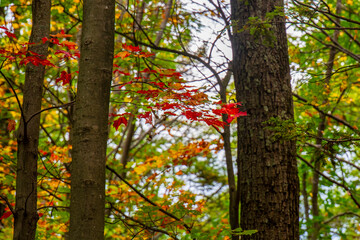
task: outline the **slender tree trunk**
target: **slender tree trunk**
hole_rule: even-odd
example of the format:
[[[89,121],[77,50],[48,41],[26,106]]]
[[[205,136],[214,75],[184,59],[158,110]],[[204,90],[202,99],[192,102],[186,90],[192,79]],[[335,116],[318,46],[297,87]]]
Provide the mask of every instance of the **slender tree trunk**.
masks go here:
[[[316,149],[312,157],[312,161],[314,162],[314,169],[312,183],[312,196],[311,201],[312,205],[311,208],[311,212],[314,219],[320,215],[318,200],[319,190],[319,182],[320,176],[317,171],[320,171],[321,164],[324,160],[324,156],[321,149]],[[326,74],[325,72],[324,90],[330,92],[330,81],[332,76],[335,57],[337,53],[337,48],[331,47],[329,53],[329,58],[327,63]],[[322,140],[327,124],[326,123],[326,116],[319,112],[320,122],[318,126],[316,145],[322,145],[323,141]],[[317,240],[320,234],[321,226],[320,222],[317,220],[315,220],[309,236],[311,240]],[[341,10],[341,0],[337,0],[336,9],[336,14],[340,16]],[[339,30],[335,30],[333,37],[337,42],[339,35]],[[328,97],[326,94],[324,97],[323,105],[328,105],[329,101]],[[337,18],[336,21],[338,23],[341,21]]]
[[[274,11],[278,7],[283,7],[283,0],[231,0],[233,33],[233,62],[234,76],[238,102],[242,102],[249,116],[238,118],[238,159],[240,171],[241,225],[243,230],[257,229],[257,233],[251,236],[243,236],[242,239],[291,240],[299,239],[299,213],[298,209],[299,199],[299,182],[297,171],[295,141],[273,139],[271,130],[266,128],[266,123],[272,116],[281,120],[293,120],[293,108],[290,81],[290,75],[285,26],[285,18],[279,15],[272,19],[268,19],[266,14]],[[265,21],[269,21],[271,27],[266,26]],[[252,17],[252,23],[248,20]]]
[[[232,230],[239,228],[239,201],[240,201],[238,192],[239,193],[236,182],[232,156],[231,143],[231,131],[230,126],[225,125],[222,133],[221,134],[224,142],[225,158],[226,166],[227,170],[227,174],[229,189],[229,215],[230,225]],[[231,77],[232,69],[232,64],[229,64],[229,69],[226,75],[219,85],[220,89],[219,93],[222,102],[227,103],[226,91],[229,81]],[[223,114],[222,118],[225,123],[229,117],[225,114]],[[239,235],[232,235],[232,240],[239,240]]]
[[[305,221],[308,222],[310,218],[309,215],[310,210],[309,205],[308,195],[307,188],[307,172],[304,172],[302,175],[302,187],[301,191],[303,196],[304,212]]]
[[[35,116],[33,115],[41,110],[42,89],[45,71],[45,66],[39,65],[38,67],[30,63],[26,66],[25,79],[25,84],[23,98],[22,116],[20,126],[18,132],[17,174],[16,183],[16,201],[14,221],[14,231],[13,240],[20,240],[35,239],[36,228],[38,219],[37,208],[37,170],[38,150],[40,119],[40,114]],[[32,30],[29,43],[35,43],[34,45],[30,45],[28,50],[36,53],[46,58],[48,51],[48,43],[42,44],[41,39],[49,36],[50,28],[50,16],[51,0],[33,0],[32,5]]]
[[[81,52],[79,73],[79,77],[74,115],[72,163],[71,196],[70,219],[70,240],[77,240],[84,239],[89,240],[93,239],[98,240],[104,238],[105,180],[106,146],[107,147],[109,100],[112,77],[113,56],[114,48],[114,26],[115,2],[112,0],[85,0],[83,10],[83,22],[81,42]]]

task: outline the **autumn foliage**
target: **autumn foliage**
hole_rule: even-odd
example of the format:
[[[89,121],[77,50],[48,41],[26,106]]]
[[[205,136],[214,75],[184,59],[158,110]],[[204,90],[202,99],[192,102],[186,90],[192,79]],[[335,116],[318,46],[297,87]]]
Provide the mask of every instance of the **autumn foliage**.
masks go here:
[[[0,186],[2,199],[7,206],[1,214],[0,220],[5,227],[0,236],[7,238],[11,236],[12,220],[14,201],[14,187],[16,176],[14,169],[16,154],[15,130],[19,122],[19,107],[21,103],[21,76],[13,74],[14,69],[21,72],[27,64],[47,66],[47,79],[43,85],[47,92],[44,97],[42,116],[43,135],[38,153],[39,160],[38,179],[38,213],[39,217],[37,235],[41,239],[60,239],[68,229],[69,221],[68,213],[70,189],[71,144],[68,137],[71,127],[71,104],[61,100],[71,96],[70,100],[74,100],[78,73],[77,64],[80,54],[77,44],[71,40],[73,36],[61,30],[38,43],[29,43],[19,38],[6,27],[0,26],[6,45],[0,49],[2,83],[1,94],[7,96],[16,96],[2,103],[2,108],[8,108],[6,135],[2,136],[1,157]],[[190,234],[196,220],[205,209],[205,200],[198,197],[192,190],[187,190],[183,175],[195,174],[199,164],[197,158],[205,161],[222,148],[220,140],[207,141],[195,139],[187,143],[176,142],[168,146],[163,145],[164,151],[154,148],[149,148],[141,153],[131,153],[132,161],[128,161],[124,167],[116,160],[117,152],[116,147],[113,159],[109,159],[108,164],[116,171],[127,176],[127,184],[110,174],[106,184],[108,226],[105,232],[106,236],[119,239],[129,239],[117,233],[123,226],[117,222],[122,221],[125,226],[131,222],[135,230],[139,230],[138,237],[143,239],[154,234],[151,228],[161,228],[170,237],[174,237],[181,232]],[[109,125],[113,127],[111,137],[125,130],[130,124],[137,122],[154,132],[164,123],[169,120],[187,124],[204,124],[219,131],[238,117],[247,115],[239,109],[240,103],[224,104],[217,99],[210,99],[205,90],[187,82],[177,70],[149,64],[148,60],[156,54],[129,44],[122,44],[115,55],[112,91],[112,110],[109,116]],[[49,42],[51,46],[49,58],[45,59],[37,54],[27,50],[27,45]],[[177,130],[163,124],[171,139]],[[55,96],[60,104],[54,105],[47,101]],[[141,197],[131,186],[141,189],[145,197]],[[145,145],[153,135],[150,131],[149,138],[141,143]],[[228,117],[226,123],[221,119],[224,114]],[[54,134],[59,134],[58,140],[54,138]]]

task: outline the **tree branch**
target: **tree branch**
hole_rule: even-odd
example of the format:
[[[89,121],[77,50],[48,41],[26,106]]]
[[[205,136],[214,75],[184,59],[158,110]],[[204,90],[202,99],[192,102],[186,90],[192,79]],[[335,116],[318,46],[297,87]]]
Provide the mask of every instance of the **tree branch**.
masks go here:
[[[168,212],[163,209],[159,206],[144,195],[127,181],[119,174],[112,168],[107,165],[106,164],[106,168],[113,173],[127,185],[141,197],[147,202],[154,206],[158,208],[159,211],[172,218],[178,221],[186,228],[188,232],[191,232],[191,227],[187,225],[188,224],[182,222],[182,220],[171,213]]]

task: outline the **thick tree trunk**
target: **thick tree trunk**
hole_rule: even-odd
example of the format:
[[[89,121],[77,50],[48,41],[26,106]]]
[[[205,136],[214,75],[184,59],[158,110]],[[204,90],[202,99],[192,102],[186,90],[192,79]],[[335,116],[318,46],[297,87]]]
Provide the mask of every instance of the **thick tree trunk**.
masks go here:
[[[272,19],[265,15],[283,6],[283,0],[231,0],[233,32],[233,64],[235,83],[237,94],[237,100],[243,104],[248,116],[238,118],[238,162],[240,170],[241,226],[244,230],[255,229],[259,232],[251,236],[245,236],[241,239],[294,240],[299,239],[299,215],[298,211],[299,197],[299,182],[297,173],[295,141],[271,139],[273,134],[264,123],[272,117],[276,117],[281,120],[293,120],[293,108],[290,81],[290,76],[285,27],[285,18],[279,15]],[[267,26],[267,20],[271,27]]]
[[[85,0],[83,9],[83,22],[81,42],[81,52],[79,73],[79,77],[74,115],[72,165],[70,220],[70,240],[76,240],[83,239],[92,240],[104,239],[105,178],[105,172],[109,103],[110,89],[112,78],[113,55],[114,49],[114,24],[115,2],[112,0]]]
[[[22,240],[35,239],[36,228],[38,219],[37,208],[37,170],[38,150],[40,119],[40,114],[33,116],[41,110],[42,89],[45,71],[45,66],[39,65],[38,67],[30,63],[26,67],[24,92],[23,97],[22,117],[18,133],[17,173],[16,184],[16,201],[14,221],[14,232],[13,239]],[[30,45],[28,50],[36,53],[46,58],[48,51],[48,43],[42,44],[41,39],[45,37],[49,37],[50,27],[50,16],[51,0],[33,0],[32,5],[32,19],[33,25],[29,43],[35,43],[34,45]]]

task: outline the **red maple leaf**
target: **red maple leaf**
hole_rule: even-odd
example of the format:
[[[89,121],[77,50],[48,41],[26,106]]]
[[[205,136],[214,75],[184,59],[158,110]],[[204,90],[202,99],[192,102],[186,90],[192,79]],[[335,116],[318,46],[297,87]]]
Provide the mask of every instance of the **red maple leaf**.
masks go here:
[[[70,83],[71,79],[71,73],[67,73],[66,71],[62,71],[60,77],[56,79],[56,83],[60,82],[61,81],[62,81],[62,85],[64,85]]]
[[[140,90],[135,92],[143,95],[145,95],[145,97],[146,99],[153,98],[157,97],[161,91],[159,90]]]
[[[50,42],[56,45],[60,45],[60,43],[58,39],[56,38],[52,38],[51,37]]]
[[[155,106],[160,109],[162,110],[166,110],[170,109],[179,108],[181,107],[180,104],[176,103],[170,103],[164,102],[166,103],[156,103],[156,105]]]
[[[35,56],[29,56],[21,60],[19,64],[22,65],[28,65],[26,64],[31,63],[36,66],[42,65],[45,66],[49,66],[54,67],[54,63],[53,65],[49,60],[40,58],[41,57]],[[36,55],[38,55],[37,53]]]
[[[12,212],[10,211],[8,211],[4,213],[0,218],[0,220],[10,217],[12,214]]]
[[[43,37],[42,40],[43,45],[45,43],[49,40],[47,37]]]
[[[125,117],[121,117],[119,118],[113,122],[113,125],[116,130],[118,129],[121,124],[125,124],[123,125],[127,126],[128,122],[126,118]]]
[[[196,120],[203,115],[201,114],[203,113],[191,111],[185,111],[184,113],[185,117],[191,120]]]
[[[17,39],[16,35],[8,31],[5,31],[5,33],[9,38],[13,38]]]
[[[146,68],[143,70],[139,72],[144,73],[157,73],[157,71],[152,69]]]
[[[5,34],[10,38],[14,38],[17,39],[16,35],[10,32],[8,28],[4,26],[0,26],[0,30],[1,29],[5,30]]]
[[[137,56],[146,58],[156,55],[153,53],[142,52]]]
[[[219,115],[226,114],[228,115],[227,122],[230,123],[234,119],[241,116],[245,116],[248,114],[245,112],[243,112],[239,110],[238,106],[242,105],[240,104],[242,103],[231,103],[227,104],[224,104],[221,109],[218,109],[212,110],[214,114]]]
[[[212,118],[206,118],[201,120],[203,121],[209,125],[210,126],[212,126],[219,131],[219,127],[224,127],[225,124],[226,123],[218,119]]]
[[[151,124],[152,122],[152,115],[150,111],[148,112],[144,112],[146,113],[140,114],[139,113],[138,118],[142,118],[146,120],[146,124],[147,123]]]
[[[70,58],[72,56],[69,52],[62,50],[58,50],[54,53],[57,54],[64,54],[65,59],[66,58]]]
[[[133,46],[125,44],[122,45],[123,49],[134,52],[140,52],[141,50],[139,46]]]

